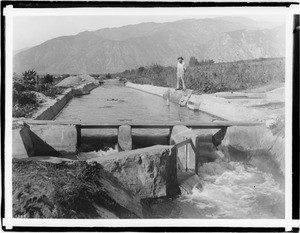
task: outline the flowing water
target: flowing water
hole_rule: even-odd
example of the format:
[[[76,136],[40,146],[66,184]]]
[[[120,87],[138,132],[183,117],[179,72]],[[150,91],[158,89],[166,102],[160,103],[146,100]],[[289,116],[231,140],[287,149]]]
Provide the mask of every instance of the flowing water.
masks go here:
[[[106,122],[110,120],[134,122],[135,121],[142,122],[165,121],[178,121],[182,122],[190,120],[204,121],[208,122],[213,120],[212,116],[202,113],[193,111],[183,107],[179,107],[172,103],[168,106],[166,101],[161,97],[123,86],[111,86],[99,87],[95,89],[88,95],[81,96],[81,97],[72,99],[64,109],[57,115],[56,120],[74,120]]]
[[[201,174],[201,189],[194,187],[191,194],[182,196],[180,198],[173,200],[170,199],[162,202],[159,199],[152,207],[153,212],[151,217],[156,218],[217,218],[230,219],[235,218],[239,219],[244,218],[252,219],[257,218],[263,218],[267,219],[274,218],[284,218],[284,192],[277,181],[275,181],[271,174],[265,173],[257,170],[257,168],[238,162],[212,162],[206,164],[204,170]],[[217,167],[222,168],[222,172],[214,169]]]
[[[274,179],[274,175],[260,171],[255,167],[241,162],[225,161],[219,160],[214,162],[206,163],[199,169],[199,175],[201,178],[201,188],[194,188],[191,194],[184,195],[174,199],[157,199],[151,206],[152,214],[147,218],[284,218],[284,190],[279,181]],[[72,99],[68,105],[56,118],[56,120],[64,120],[93,121],[104,122],[113,120],[117,121],[126,122],[178,121],[182,122],[190,120],[208,122],[212,121],[216,118],[201,112],[195,112],[171,103],[168,106],[165,100],[158,96],[125,87],[117,86],[106,86],[96,88],[88,95]],[[147,134],[168,134],[168,132],[161,130],[147,130]]]

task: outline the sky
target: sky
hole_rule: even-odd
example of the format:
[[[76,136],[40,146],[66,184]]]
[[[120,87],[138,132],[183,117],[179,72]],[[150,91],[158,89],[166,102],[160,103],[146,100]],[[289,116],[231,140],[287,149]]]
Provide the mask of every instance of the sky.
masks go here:
[[[144,22],[155,22],[160,23],[167,22],[171,22],[183,19],[198,18],[212,18],[222,16],[220,15],[166,15],[109,15],[101,16],[92,15],[88,16],[14,16],[13,21],[13,49],[14,51],[38,45],[48,40],[61,36],[78,34],[83,31],[94,31],[102,28],[119,27],[132,24],[138,24]],[[259,21],[284,22],[284,16],[274,15],[269,15],[268,17],[261,15],[252,16],[248,15],[249,18]]]

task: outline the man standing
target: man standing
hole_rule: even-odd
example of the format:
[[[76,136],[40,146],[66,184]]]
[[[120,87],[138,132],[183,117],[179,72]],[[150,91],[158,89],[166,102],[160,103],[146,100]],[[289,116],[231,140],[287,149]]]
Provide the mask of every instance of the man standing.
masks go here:
[[[177,83],[176,90],[179,90],[179,85],[180,79],[181,79],[183,90],[185,90],[186,89],[184,81],[184,74],[186,70],[186,67],[184,62],[182,61],[185,60],[181,57],[180,57],[176,60],[178,60],[177,65]]]

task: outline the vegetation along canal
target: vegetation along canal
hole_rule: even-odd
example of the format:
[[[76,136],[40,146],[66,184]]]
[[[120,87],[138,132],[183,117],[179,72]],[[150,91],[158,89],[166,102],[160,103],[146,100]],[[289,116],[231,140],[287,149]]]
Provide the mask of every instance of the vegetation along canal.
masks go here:
[[[175,199],[160,199],[151,201],[151,214],[146,218],[284,218],[284,189],[272,174],[263,172],[245,162],[234,162],[224,158],[205,163],[199,168],[199,174],[201,181],[200,189],[194,188],[191,194],[183,195]],[[114,121],[129,122],[178,121],[182,122],[189,121],[197,121],[210,122],[217,118],[201,112],[195,112],[171,103],[167,105],[166,101],[161,97],[150,94],[122,86],[111,86],[102,86],[95,89],[88,95],[72,99],[55,120],[69,120],[107,122],[109,120]],[[82,133],[86,146],[81,150],[85,151],[100,150],[97,153],[101,154],[101,150],[105,150],[109,147],[113,147],[116,139],[112,137],[110,142],[108,140],[106,145],[97,146],[103,134],[113,134],[115,133],[89,129]],[[140,130],[132,134],[164,135],[169,133],[163,130],[148,130],[144,132]],[[140,146],[136,138],[135,147],[140,147],[145,146],[147,142]],[[157,142],[152,138],[153,144],[166,143],[162,141]]]

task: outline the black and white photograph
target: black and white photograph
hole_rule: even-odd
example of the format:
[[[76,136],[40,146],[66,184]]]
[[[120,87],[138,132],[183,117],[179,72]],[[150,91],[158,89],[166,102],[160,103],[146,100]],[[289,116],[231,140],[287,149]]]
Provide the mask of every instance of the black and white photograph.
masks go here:
[[[186,226],[221,226],[238,226],[247,220],[251,221],[246,226],[258,226],[285,227],[284,222],[291,218],[291,172],[292,162],[291,135],[292,89],[292,37],[293,15],[280,8],[271,10],[199,8],[134,8],[36,9],[7,7],[4,12],[6,19],[6,69],[5,76],[6,106],[5,171],[5,190],[6,194],[5,219],[8,226],[21,226],[25,223],[34,226],[71,226],[94,224],[99,226],[175,226],[182,224]]]

